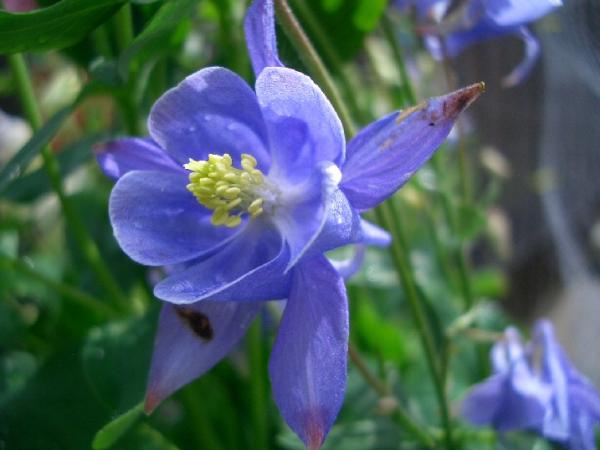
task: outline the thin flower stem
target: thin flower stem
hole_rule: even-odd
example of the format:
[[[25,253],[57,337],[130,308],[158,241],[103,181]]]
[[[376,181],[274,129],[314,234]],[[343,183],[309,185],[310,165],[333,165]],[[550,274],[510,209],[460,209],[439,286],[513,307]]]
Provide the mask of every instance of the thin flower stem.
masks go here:
[[[408,100],[409,104],[416,104],[416,98],[412,84],[407,72],[401,47],[398,43],[393,30],[393,26],[388,17],[382,17],[382,27],[384,34],[390,45],[399,73],[406,99]],[[454,260],[458,271],[459,284],[464,303],[465,310],[470,310],[474,302],[472,292],[464,250],[462,245],[451,253]],[[453,212],[447,198],[442,195],[441,202],[442,210],[448,227],[453,235],[457,234]],[[466,173],[467,167],[463,161],[466,156],[466,151],[461,152],[459,167],[461,183],[461,189],[465,194],[464,180],[466,180]],[[443,171],[438,158],[434,157],[432,160],[432,166],[439,178]],[[446,72],[446,77],[449,89],[453,88],[454,83],[450,81],[451,75]],[[457,123],[460,134],[461,130],[460,118]],[[461,146],[464,146],[464,140],[461,133]]]
[[[305,33],[286,0],[275,0],[277,17],[286,33],[295,47],[301,57],[326,93],[340,117],[343,126],[347,135],[350,136],[355,135],[356,129],[349,113],[349,111],[329,73],[323,62]]]
[[[257,318],[248,331],[248,338],[250,370],[250,385],[251,406],[253,413],[250,417],[253,423],[255,450],[269,449],[269,416],[266,401],[268,394],[265,382],[267,375],[265,372],[265,361],[263,351],[263,342],[261,334],[261,326],[260,317]]]
[[[372,372],[364,361],[355,347],[351,343],[349,346],[349,357],[361,375],[381,398],[391,397],[394,398],[393,394],[389,387],[376,376]],[[394,419],[401,425],[404,430],[411,434],[422,444],[430,448],[434,447],[435,443],[431,436],[420,425],[413,421],[409,414],[397,403],[392,414]]]
[[[65,193],[59,166],[56,158],[49,147],[45,146],[41,153],[44,161],[44,165],[52,187],[58,198],[66,220],[70,227],[76,241],[89,265],[106,292],[117,305],[121,309],[125,308],[128,303],[127,299],[102,258],[97,246],[83,224]],[[21,54],[8,55],[8,57],[12,72],[16,82],[18,92],[25,114],[33,129],[38,130],[42,124],[42,119],[37,104],[26,64]]]
[[[393,202],[389,200],[376,208],[376,213],[379,223],[386,227],[392,236],[391,250],[393,262],[406,295],[413,318],[419,334],[433,382],[440,411],[446,447],[450,450],[454,449],[448,402],[445,391],[445,385],[440,366],[436,361],[435,346],[432,333],[422,306],[422,299],[418,291],[408,256],[408,251],[404,231]]]
[[[394,59],[398,68],[404,96],[407,105],[415,105],[417,102],[410,78],[408,74],[400,46],[394,34],[394,30],[389,18],[384,14],[381,20],[382,29],[387,40],[391,48]]]
[[[0,255],[0,266],[4,266],[42,284],[61,295],[63,299],[79,306],[86,308],[104,319],[110,318],[115,316],[115,311],[100,300],[74,287],[52,279],[39,272],[33,267],[22,260],[5,258]]]

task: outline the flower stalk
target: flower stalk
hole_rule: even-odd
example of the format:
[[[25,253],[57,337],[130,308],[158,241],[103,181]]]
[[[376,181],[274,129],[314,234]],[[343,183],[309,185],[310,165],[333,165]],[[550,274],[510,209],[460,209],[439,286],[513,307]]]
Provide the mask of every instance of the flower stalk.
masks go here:
[[[127,299],[102,258],[97,246],[83,224],[65,193],[59,166],[57,161],[49,146],[45,146],[41,153],[46,171],[49,177],[51,185],[58,198],[65,217],[74,235],[75,239],[90,267],[94,272],[98,280],[112,300],[122,309],[127,303]],[[17,91],[27,119],[35,131],[42,126],[42,120],[35,97],[31,81],[25,61],[22,55],[16,54],[8,56],[10,66],[17,85]]]

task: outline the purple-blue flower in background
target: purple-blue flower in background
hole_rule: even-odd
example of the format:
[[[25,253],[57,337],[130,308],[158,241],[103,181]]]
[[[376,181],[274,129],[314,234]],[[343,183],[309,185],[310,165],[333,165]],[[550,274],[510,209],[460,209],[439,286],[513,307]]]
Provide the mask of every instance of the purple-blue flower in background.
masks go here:
[[[560,443],[570,450],[596,450],[595,430],[600,424],[600,395],[590,382],[575,369],[556,340],[552,325],[548,320],[540,320],[536,324],[532,341],[525,347],[521,344],[517,331],[511,328],[506,331],[504,339],[492,348],[494,375],[471,389],[462,405],[462,415],[473,424],[480,426],[488,425],[499,431],[522,430],[534,431],[548,439]]]
[[[569,450],[596,450],[596,437],[595,432],[600,425],[600,394],[588,380],[576,370],[567,357],[555,338],[553,327],[549,321],[544,320],[538,322],[535,328],[533,340],[533,345],[540,349],[542,357],[541,379],[553,388],[553,396],[545,416],[541,433],[549,439],[563,443]]]
[[[455,57],[472,44],[491,38],[507,35],[513,35],[521,39],[525,45],[525,55],[522,61],[503,81],[505,86],[513,86],[521,82],[529,74],[540,54],[540,43],[527,27],[527,25],[543,17],[562,5],[562,0],[469,0],[452,2],[448,0],[400,0],[397,5],[402,8],[414,6],[425,31],[426,45],[435,58]]]
[[[117,180],[110,197],[109,216],[119,245],[134,260],[147,266],[171,266],[170,274],[156,285],[153,293],[164,301],[149,378],[145,408],[148,413],[174,391],[207,371],[237,344],[264,301],[288,299],[268,366],[275,401],[287,423],[311,450],[320,448],[343,403],[346,381],[348,337],[348,307],[343,279],[323,253],[347,244],[388,245],[389,234],[359,217],[360,212],[373,207],[394,193],[427,160],[446,137],[459,113],[483,91],[479,84],[430,100],[408,111],[393,113],[369,125],[346,145],[342,124],[329,101],[309,77],[281,65],[277,52],[271,0],[255,0],[248,12],[245,24],[248,47],[256,76],[254,92],[240,77],[226,69],[216,67],[200,70],[163,95],[152,108],[148,122],[150,138],[127,138],[109,142],[98,149],[97,159],[106,174]]]

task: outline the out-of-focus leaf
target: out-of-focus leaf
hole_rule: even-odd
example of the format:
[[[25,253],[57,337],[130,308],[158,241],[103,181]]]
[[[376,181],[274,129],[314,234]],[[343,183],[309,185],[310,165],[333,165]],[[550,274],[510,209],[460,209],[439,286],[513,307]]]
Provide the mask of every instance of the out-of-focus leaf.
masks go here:
[[[507,282],[506,277],[502,271],[496,268],[488,268],[479,270],[471,274],[471,281],[473,293],[476,297],[498,298],[502,298],[507,290]]]
[[[27,13],[17,14],[0,11],[0,54],[9,54],[22,52],[41,51],[63,48],[76,43],[115,13],[126,0],[63,0],[53,5]]]
[[[21,390],[35,373],[37,366],[36,360],[30,353],[15,351],[7,354],[0,358],[0,408]]]
[[[366,32],[373,30],[377,26],[379,19],[384,12],[388,2],[387,0],[360,0],[354,13],[353,22],[357,29]]]
[[[99,397],[111,408],[121,412],[126,410],[137,404],[144,395],[147,374],[153,343],[153,337],[157,318],[156,311],[152,312],[142,317],[123,322],[113,323],[93,329],[89,334],[84,345],[82,355],[84,371]]]
[[[103,450],[111,448],[138,420],[143,413],[143,403],[140,403],[129,410],[111,421],[98,431],[92,443],[92,448],[95,450]]]
[[[36,200],[41,195],[47,192],[51,189],[47,174],[43,167],[33,172],[27,174],[16,180],[4,194],[4,198],[16,202],[30,202]],[[85,163],[90,160],[92,155],[91,148],[93,144],[107,138],[109,136],[103,132],[98,134],[89,135],[63,150],[57,157],[63,178]]]
[[[458,218],[458,234],[462,239],[469,240],[477,236],[486,226],[486,220],[483,208],[476,206],[462,204],[457,208]]]
[[[122,77],[126,78],[130,63],[135,59],[147,59],[150,55],[158,53],[165,48],[165,43],[169,43],[173,31],[188,19],[192,17],[198,2],[195,0],[171,0],[160,7],[146,28],[138,35],[130,46],[124,51],[119,59],[118,66],[118,70]]]
[[[89,447],[94,434],[108,419],[108,415],[98,402],[85,379],[76,347],[68,346],[53,355],[16,396],[0,407],[0,440],[6,449],[48,450],[81,450]]]

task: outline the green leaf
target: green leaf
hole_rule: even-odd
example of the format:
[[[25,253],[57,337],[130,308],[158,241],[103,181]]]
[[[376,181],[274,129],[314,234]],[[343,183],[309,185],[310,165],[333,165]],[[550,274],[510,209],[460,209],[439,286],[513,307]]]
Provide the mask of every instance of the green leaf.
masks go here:
[[[63,0],[53,5],[27,13],[16,14],[0,11],[0,54],[9,54],[34,51],[42,51],[63,48],[76,43],[109,18],[127,0]]]
[[[143,403],[140,403],[110,422],[97,432],[91,447],[95,450],[104,450],[113,446],[123,435],[127,431],[138,421],[143,412]]]
[[[117,450],[178,450],[180,449],[171,442],[157,430],[145,423],[142,423],[138,425],[122,439],[117,444],[114,448]]]
[[[119,58],[118,67],[119,72],[124,79],[126,78],[130,63],[135,59],[145,59],[154,54],[165,49],[165,42],[170,44],[172,37],[172,32],[192,17],[197,4],[197,0],[171,0],[160,7],[146,28],[138,35],[130,46],[123,53]]]

